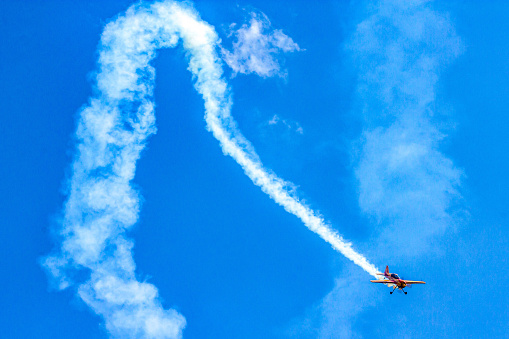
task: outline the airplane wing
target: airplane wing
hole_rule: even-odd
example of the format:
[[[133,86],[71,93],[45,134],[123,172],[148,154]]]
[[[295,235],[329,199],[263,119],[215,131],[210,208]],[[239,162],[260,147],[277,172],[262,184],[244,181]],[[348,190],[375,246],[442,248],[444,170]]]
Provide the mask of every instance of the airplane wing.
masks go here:
[[[370,280],[370,282],[375,283],[381,283],[390,284],[394,284],[394,282],[390,280]]]
[[[425,282],[421,281],[414,281],[404,280],[404,281],[407,285],[414,284],[425,284]]]

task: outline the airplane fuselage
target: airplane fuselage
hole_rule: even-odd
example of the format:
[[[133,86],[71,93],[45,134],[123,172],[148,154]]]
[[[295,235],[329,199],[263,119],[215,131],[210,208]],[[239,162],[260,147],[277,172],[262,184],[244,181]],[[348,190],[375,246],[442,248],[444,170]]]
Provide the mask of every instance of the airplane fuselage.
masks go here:
[[[383,275],[386,279],[390,280],[390,282],[394,284],[394,288],[398,288],[402,290],[404,288],[408,285],[406,281],[402,279],[396,274],[392,273],[393,274],[389,273],[386,269],[386,272],[383,273]]]
[[[406,287],[407,285],[405,281],[401,279],[394,278],[389,275],[386,275],[384,274],[385,277],[390,280],[400,289],[402,289]]]

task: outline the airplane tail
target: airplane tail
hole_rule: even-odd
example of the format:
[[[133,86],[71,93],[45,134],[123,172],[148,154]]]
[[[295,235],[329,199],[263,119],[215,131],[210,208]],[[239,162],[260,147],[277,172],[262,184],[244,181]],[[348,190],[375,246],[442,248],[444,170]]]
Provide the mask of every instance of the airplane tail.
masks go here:
[[[389,275],[389,268],[387,265],[385,271],[382,275],[382,273],[377,273],[377,275],[381,275],[385,276]]]

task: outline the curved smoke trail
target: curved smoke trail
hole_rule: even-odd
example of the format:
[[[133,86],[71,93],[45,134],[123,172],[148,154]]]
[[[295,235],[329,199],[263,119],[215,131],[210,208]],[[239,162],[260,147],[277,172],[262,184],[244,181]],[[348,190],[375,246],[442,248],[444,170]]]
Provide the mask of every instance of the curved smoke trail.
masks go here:
[[[185,326],[185,318],[173,310],[164,310],[158,298],[157,288],[149,283],[138,281],[135,276],[135,265],[132,255],[133,242],[126,237],[126,231],[138,220],[139,204],[138,194],[129,183],[135,176],[136,163],[148,137],[155,132],[154,104],[152,100],[155,71],[150,63],[159,48],[174,47],[181,37],[195,82],[194,86],[205,101],[205,118],[208,128],[219,142],[224,153],[235,159],[255,184],[289,212],[300,218],[306,226],[371,275],[379,271],[329,227],[319,215],[298,200],[288,189],[291,185],[265,169],[250,143],[242,136],[230,114],[230,100],[227,83],[223,78],[221,62],[216,53],[218,38],[213,28],[201,20],[195,10],[186,5],[169,1],[155,3],[150,6],[136,5],[129,8],[124,15],[106,25],[101,40],[97,85],[98,93],[81,112],[76,135],[78,142],[69,185],[69,197],[64,207],[61,232],[62,240],[60,254],[45,258],[44,265],[58,281],[62,289],[72,284],[72,271],[85,269],[90,272],[90,279],[79,285],[78,294],[97,313],[104,317],[107,328],[112,336],[127,337],[180,337]]]

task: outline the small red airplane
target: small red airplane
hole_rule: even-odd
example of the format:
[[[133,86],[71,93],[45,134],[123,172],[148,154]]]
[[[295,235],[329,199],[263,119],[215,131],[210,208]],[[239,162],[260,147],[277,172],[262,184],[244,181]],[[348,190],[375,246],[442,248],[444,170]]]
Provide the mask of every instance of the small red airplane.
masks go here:
[[[402,280],[397,274],[393,273],[389,273],[389,268],[387,265],[384,273],[377,273],[377,275],[382,275],[387,279],[379,280],[369,280],[373,283],[382,283],[386,284],[391,287],[393,287],[393,291],[390,292],[391,295],[397,287],[399,289],[402,291],[407,295],[407,291],[402,290],[409,285],[416,284],[424,284],[426,283],[422,281],[418,281]]]

